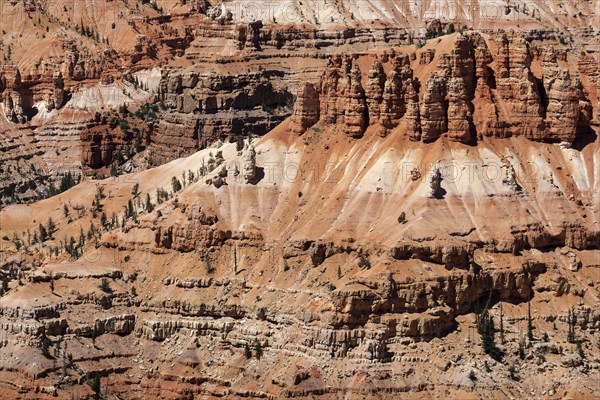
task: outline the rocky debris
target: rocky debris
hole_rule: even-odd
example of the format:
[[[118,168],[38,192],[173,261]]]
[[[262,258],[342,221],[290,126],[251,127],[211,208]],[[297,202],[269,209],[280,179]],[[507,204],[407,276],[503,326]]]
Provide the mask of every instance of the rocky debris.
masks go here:
[[[422,65],[426,65],[430,64],[433,60],[436,54],[435,49],[429,49],[422,51],[419,55],[419,64]]]
[[[573,354],[569,354],[571,355],[565,355],[561,358],[561,362],[563,366],[570,368],[575,368],[580,366],[583,365],[583,361],[581,357],[577,355]]]
[[[256,177],[256,152],[253,146],[251,144],[244,154],[242,164],[242,176],[245,183],[252,183]]]
[[[521,187],[518,183],[516,179],[514,167],[510,163],[502,164],[502,181],[504,185],[508,187],[511,191],[516,192],[521,191]]]
[[[213,225],[218,222],[218,217],[215,213],[210,213],[206,210],[205,210],[200,202],[195,202],[188,207],[190,208],[186,208],[187,217],[187,221],[199,224],[208,226]]]
[[[227,180],[228,172],[226,165],[219,163],[213,170],[212,174],[205,180],[206,184],[211,185],[218,189],[222,186],[227,184]]]
[[[148,320],[143,321],[141,332],[142,336],[150,340],[159,341],[163,341],[177,333],[201,335],[205,335],[211,333],[216,336],[231,331],[234,325],[232,321],[215,321],[209,320],[201,321],[200,320],[174,320],[170,321]]]
[[[120,335],[126,335],[131,333],[135,328],[135,315],[130,314],[113,316],[102,319],[96,319],[91,325],[83,325],[67,328],[65,332],[58,333],[54,333],[55,335],[74,334],[77,336],[81,336],[92,337],[102,335],[108,333],[112,333]]]
[[[568,265],[568,269],[571,271],[576,272],[581,268],[582,264],[582,262],[572,250],[566,247],[560,250],[561,255],[565,256],[567,265]]]
[[[304,83],[298,90],[297,97],[291,119],[291,131],[300,135],[306,131],[310,127],[316,124],[319,120],[320,105],[319,104],[319,94],[314,85],[310,83]]]
[[[441,183],[443,179],[440,169],[436,167],[432,172],[429,182],[430,189],[429,192],[429,198],[436,199],[443,198],[443,194],[444,192],[441,186]]]

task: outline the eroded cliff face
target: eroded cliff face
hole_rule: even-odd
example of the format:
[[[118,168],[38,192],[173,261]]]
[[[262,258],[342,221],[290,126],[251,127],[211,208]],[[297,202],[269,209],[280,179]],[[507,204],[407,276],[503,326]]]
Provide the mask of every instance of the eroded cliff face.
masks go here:
[[[69,217],[63,215],[61,198],[53,198],[28,206],[11,206],[0,213],[2,233],[18,232],[3,242],[3,271],[10,280],[8,293],[1,298],[4,375],[18,384],[6,393],[40,391],[65,395],[76,390],[86,393],[85,373],[99,373],[119,397],[177,397],[191,393],[213,396],[345,398],[375,395],[386,397],[435,393],[440,384],[448,385],[446,396],[459,399],[474,390],[491,396],[501,391],[515,397],[536,393],[582,391],[582,396],[594,397],[600,361],[595,343],[600,321],[596,308],[598,296],[598,141],[579,149],[538,142],[519,136],[506,139],[488,138],[471,147],[443,135],[432,143],[415,142],[399,129],[391,129],[384,138],[369,128],[362,138],[348,137],[346,121],[337,126],[321,121],[298,136],[296,114],[267,135],[238,151],[235,143],[208,148],[163,166],[114,179],[83,183],[67,192]],[[505,357],[501,364],[482,352],[474,322],[476,307],[489,303],[497,325],[502,315]],[[76,236],[96,225],[73,260],[62,247],[55,256],[52,242],[29,244],[26,233],[50,216],[58,223],[54,238]],[[527,332],[527,302],[531,301],[534,330],[523,361],[518,355],[519,340]],[[584,359],[579,356],[576,344],[567,342],[568,308],[576,315],[576,335],[583,340]],[[99,199],[109,220],[103,229],[93,216],[91,202]],[[299,110],[318,110],[306,95],[317,89],[306,85]],[[185,186],[171,195],[158,193],[171,190],[173,177]],[[49,359],[40,354],[45,337],[51,340]],[[515,363],[520,381],[510,380],[509,367]],[[134,216],[121,213],[132,198]],[[16,250],[16,240],[28,245],[27,254]],[[364,375],[368,385],[352,380],[355,375]],[[23,372],[29,377],[26,383],[14,376]],[[467,376],[475,369],[476,386]],[[143,205],[148,193],[153,207]],[[132,185],[137,184],[140,194],[132,194]]]
[[[275,87],[273,82],[281,81],[283,74],[272,70],[258,72],[233,74],[227,73],[198,74],[194,72],[174,72],[165,74],[158,90],[157,99],[165,110],[162,114],[157,126],[150,152],[150,162],[154,165],[159,165],[179,157],[186,156],[217,141],[233,141],[239,136],[245,137],[265,134],[290,115],[293,101],[293,93],[282,87]]]
[[[3,11],[24,10],[14,27],[0,19],[3,35],[0,53],[7,66],[0,71],[0,99],[5,118],[0,118],[0,197],[0,279],[0,358],[0,386],[3,398],[94,396],[88,383],[94,375],[118,398],[413,398],[597,398],[600,391],[599,312],[600,258],[598,104],[599,78],[597,17],[593,3],[569,1],[500,4],[480,0],[477,7],[458,1],[455,31],[437,4],[318,2],[277,3],[266,14],[254,3],[100,1],[54,5],[30,0],[5,3]],[[505,355],[501,363],[484,354],[475,320],[477,312],[487,305],[497,327],[496,342]],[[75,171],[75,188],[41,201],[45,189],[67,171]],[[105,175],[119,175],[106,179],[79,178],[79,173]],[[527,338],[529,301],[534,338]],[[490,21],[490,9],[501,11]]]
[[[591,131],[591,124],[598,124],[592,102],[596,101],[597,85],[594,81],[595,74],[588,68],[579,69],[569,62],[567,54],[551,48],[540,49],[531,45],[522,34],[510,33],[483,34],[467,32],[440,39],[434,58],[421,56],[431,54],[431,49],[417,50],[418,56],[412,52],[385,54],[381,56],[335,56],[330,62],[322,78],[318,98],[321,121],[339,124],[350,137],[361,137],[370,125],[383,136],[395,129],[401,129],[408,138],[415,141],[432,142],[443,136],[452,141],[471,143],[486,137],[506,138],[519,136],[538,141],[562,142],[570,147],[578,137],[587,136]],[[307,120],[315,121],[312,110],[304,110],[306,101],[302,99],[295,110],[294,131],[306,130]],[[584,90],[581,78],[582,74],[591,84]],[[372,63],[368,70],[363,65]],[[361,73],[361,64],[366,71]]]

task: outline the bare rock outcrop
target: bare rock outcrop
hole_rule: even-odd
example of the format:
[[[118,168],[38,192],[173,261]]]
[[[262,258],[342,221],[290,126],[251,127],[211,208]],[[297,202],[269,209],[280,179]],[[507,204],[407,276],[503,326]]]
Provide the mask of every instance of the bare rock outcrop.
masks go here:
[[[319,99],[319,93],[313,84],[309,83],[304,83],[298,90],[297,97],[291,119],[291,131],[300,135],[319,121],[320,106]]]
[[[250,145],[243,156],[242,175],[245,183],[252,183],[256,177],[256,152],[254,146]]]

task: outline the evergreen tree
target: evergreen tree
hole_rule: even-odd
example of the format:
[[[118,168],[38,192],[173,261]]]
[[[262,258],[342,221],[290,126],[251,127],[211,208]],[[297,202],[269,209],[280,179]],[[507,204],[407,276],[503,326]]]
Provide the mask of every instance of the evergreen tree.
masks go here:
[[[112,293],[113,291],[108,280],[105,278],[103,278],[99,287],[103,292],[108,293]]]
[[[110,173],[112,177],[117,177],[119,175],[117,167],[114,162],[111,164]]]
[[[529,341],[531,342],[534,340],[533,331],[533,326],[531,314],[531,305],[529,300],[528,303],[528,318],[527,333]]]
[[[48,238],[48,234],[46,228],[41,224],[40,223],[38,228],[40,233],[40,240],[41,242],[45,242]]]
[[[576,341],[575,331],[576,317],[575,312],[573,309],[569,309],[568,314],[568,328],[567,341],[570,343],[575,343]]]
[[[505,335],[503,319],[503,311],[502,302],[500,302],[500,332],[501,344],[505,344]]]
[[[149,213],[153,212],[154,206],[151,201],[151,198],[149,193],[147,193],[146,198],[145,204],[146,210]]]
[[[248,344],[246,343],[245,342],[244,348],[244,352],[246,359],[250,359],[252,357],[252,353]]]
[[[260,360],[263,354],[262,346],[261,345],[260,341],[257,340],[255,343],[255,351],[256,357],[259,361]]]
[[[503,353],[497,346],[495,342],[495,328],[493,318],[489,313],[488,304],[477,317],[477,328],[482,340],[482,345],[484,352],[494,359],[498,361],[502,360]]]
[[[181,190],[182,188],[182,186],[179,180],[174,176],[173,175],[171,183],[172,185],[173,193],[175,193]]]
[[[88,379],[87,383],[90,388],[94,393],[94,398],[95,400],[99,400],[100,398],[101,386],[101,381],[100,374],[96,373],[93,379]]]
[[[521,336],[519,340],[519,345],[518,350],[519,358],[523,360],[525,359],[525,341],[523,336]]]
[[[1,286],[0,291],[2,295],[8,292],[9,291],[8,280],[4,277],[3,277],[1,282]]]
[[[51,356],[49,349],[51,343],[49,339],[44,335],[42,338],[41,343],[41,351],[43,356],[49,359]]]

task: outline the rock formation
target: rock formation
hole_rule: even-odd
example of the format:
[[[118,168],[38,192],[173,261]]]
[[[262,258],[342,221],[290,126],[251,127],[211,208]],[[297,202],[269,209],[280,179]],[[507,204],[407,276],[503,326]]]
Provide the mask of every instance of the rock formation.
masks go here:
[[[360,398],[598,398],[600,391],[598,336],[600,329],[598,263],[600,247],[598,177],[600,158],[598,115],[598,16],[593,4],[578,1],[510,3],[495,9],[458,0],[441,13],[438,2],[407,3],[295,2],[293,6],[188,0],[179,2],[106,0],[87,2],[84,7],[27,0],[3,3],[2,16],[26,16],[24,24],[2,17],[0,94],[0,388],[3,398],[253,398],[349,399]],[[500,362],[489,352],[480,328],[486,314],[493,318]]]
[[[251,144],[243,156],[242,175],[245,183],[251,183],[255,179],[256,175],[256,152],[253,146]]]
[[[437,64],[422,86],[415,79],[409,56],[405,53],[385,57],[389,67],[387,74],[381,60],[376,58],[364,78],[355,58],[338,56],[332,58],[322,77],[319,94],[321,120],[327,123],[344,123],[345,130],[350,136],[359,137],[365,132],[367,120],[383,137],[405,120],[405,133],[411,140],[431,142],[443,137],[451,141],[466,143],[488,136],[500,138],[523,136],[531,140],[563,142],[569,145],[574,142],[578,134],[588,132],[593,116],[593,108],[582,87],[581,79],[570,70],[556,64],[557,51],[550,49],[541,76],[535,76],[532,70],[533,57],[530,46],[522,33],[501,33],[492,37],[499,52],[495,57],[488,48],[487,39],[477,32],[457,35],[450,52],[440,54]],[[363,79],[367,82],[366,92],[361,86]],[[430,53],[429,49],[420,54]]]
[[[319,121],[319,114],[320,110],[319,99],[319,95],[314,85],[310,83],[306,83],[298,89],[297,97],[292,115],[292,131],[300,135]]]

